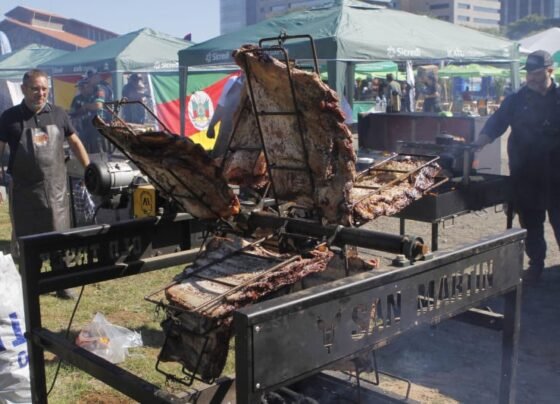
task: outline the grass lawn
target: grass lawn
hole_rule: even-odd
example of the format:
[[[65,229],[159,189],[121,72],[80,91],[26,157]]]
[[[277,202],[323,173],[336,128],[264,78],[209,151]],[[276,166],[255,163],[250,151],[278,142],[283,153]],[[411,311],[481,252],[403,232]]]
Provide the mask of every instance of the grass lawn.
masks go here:
[[[166,383],[164,376],[155,370],[156,358],[165,337],[159,324],[163,319],[163,314],[157,314],[153,304],[145,301],[144,297],[158,290],[169,283],[176,274],[182,271],[182,267],[174,267],[148,273],[86,286],[71,328],[70,337],[73,341],[81,329],[91,321],[97,312],[102,313],[111,323],[123,326],[141,333],[145,346],[129,350],[130,356],[119,366],[152,383],[170,390],[186,390],[186,387],[176,383]],[[73,366],[63,363],[59,372],[55,386],[49,396],[49,402],[58,404],[93,403],[128,403],[133,401]],[[41,310],[43,326],[54,332],[65,333],[75,302],[58,299],[54,296],[46,295],[41,298]],[[0,207],[0,247],[5,253],[9,253],[11,229],[7,204],[3,203]],[[47,372],[47,389],[51,384],[59,361],[52,353],[45,353]],[[163,364],[166,369],[180,376],[180,366],[176,364]],[[234,369],[230,360],[226,369]],[[231,371],[225,372],[231,375]]]

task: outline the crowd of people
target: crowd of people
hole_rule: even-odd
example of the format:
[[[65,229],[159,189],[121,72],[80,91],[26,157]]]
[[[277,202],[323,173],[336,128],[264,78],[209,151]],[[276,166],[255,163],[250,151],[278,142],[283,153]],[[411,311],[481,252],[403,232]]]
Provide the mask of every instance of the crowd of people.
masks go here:
[[[377,77],[373,78],[369,75],[362,79],[355,80],[354,97],[355,101],[374,101],[376,105],[376,110],[384,112],[412,112],[410,95],[412,87],[407,81],[399,81],[395,79],[392,73],[388,73],[384,79]]]

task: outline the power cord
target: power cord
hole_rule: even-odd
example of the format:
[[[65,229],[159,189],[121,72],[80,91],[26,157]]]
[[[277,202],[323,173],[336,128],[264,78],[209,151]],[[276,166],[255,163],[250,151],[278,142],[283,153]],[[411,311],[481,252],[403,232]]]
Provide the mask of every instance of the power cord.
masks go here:
[[[86,285],[82,285],[80,292],[77,299],[72,313],[65,334],[65,338],[68,339],[70,332],[71,327],[76,313],[84,291]],[[55,373],[53,377],[53,380],[49,389],[47,393],[47,397],[49,396],[53,389],[55,385],[60,368],[61,367],[62,359],[59,359]]]
[[[82,285],[77,299],[68,324],[65,334],[65,338],[68,339],[73,321],[78,308],[85,289],[85,285]],[[51,385],[47,393],[47,397],[49,396],[55,386],[56,382],[62,362],[62,359],[59,359]],[[96,208],[93,216],[91,220],[92,224],[96,224],[96,218],[100,208],[102,207],[99,204]]]

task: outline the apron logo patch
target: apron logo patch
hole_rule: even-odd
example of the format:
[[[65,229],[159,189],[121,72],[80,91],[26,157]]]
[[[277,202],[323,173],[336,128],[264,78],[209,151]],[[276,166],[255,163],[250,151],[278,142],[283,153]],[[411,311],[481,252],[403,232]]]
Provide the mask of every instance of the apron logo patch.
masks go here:
[[[37,132],[32,135],[34,145],[39,146],[44,146],[48,143],[49,137],[47,132]]]

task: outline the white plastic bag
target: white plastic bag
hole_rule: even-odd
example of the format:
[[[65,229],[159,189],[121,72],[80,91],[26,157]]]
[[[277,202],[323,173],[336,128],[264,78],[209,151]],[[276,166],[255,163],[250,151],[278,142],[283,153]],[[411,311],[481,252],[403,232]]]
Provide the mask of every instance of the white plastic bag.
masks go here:
[[[10,403],[31,403],[30,377],[28,361],[27,342],[24,336],[25,330],[25,324],[23,298],[21,279],[20,275],[14,264],[11,255],[4,255],[0,251],[0,404]]]
[[[111,324],[106,319],[101,313],[97,313],[91,323],[86,326],[80,333],[76,339],[76,344],[81,347],[113,363],[119,363],[123,361],[128,353],[128,348],[139,347],[143,345],[141,334],[123,327]]]

